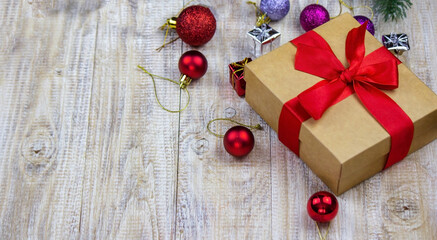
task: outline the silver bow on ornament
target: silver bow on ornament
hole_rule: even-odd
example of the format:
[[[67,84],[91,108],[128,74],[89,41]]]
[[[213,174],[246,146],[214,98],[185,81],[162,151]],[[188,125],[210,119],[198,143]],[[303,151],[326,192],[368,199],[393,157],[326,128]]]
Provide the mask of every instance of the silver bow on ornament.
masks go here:
[[[263,43],[270,40],[275,38],[280,35],[280,33],[269,26],[270,25],[265,24],[260,25],[262,26],[257,27],[252,30],[248,32],[249,35],[261,43]]]
[[[410,50],[409,42],[408,37],[406,34],[396,34],[392,33],[389,35],[383,35],[382,40],[383,43],[385,47],[389,50],[401,55],[404,51],[406,51]]]

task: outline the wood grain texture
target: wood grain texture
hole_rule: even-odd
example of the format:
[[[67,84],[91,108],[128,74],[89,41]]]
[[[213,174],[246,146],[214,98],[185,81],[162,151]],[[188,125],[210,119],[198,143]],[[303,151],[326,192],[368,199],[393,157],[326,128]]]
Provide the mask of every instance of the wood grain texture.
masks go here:
[[[197,239],[201,238],[224,239],[267,239],[271,237],[270,219],[271,215],[270,150],[269,130],[254,132],[257,144],[253,152],[243,160],[232,157],[223,148],[223,140],[208,133],[205,127],[209,120],[221,117],[231,117],[250,124],[255,124],[261,121],[260,117],[250,108],[243,98],[239,98],[229,86],[228,63],[242,59],[241,50],[246,42],[240,39],[253,22],[241,23],[241,19],[249,19],[254,12],[244,2],[226,1],[209,1],[203,3],[214,9],[219,27],[226,22],[226,31],[217,31],[213,39],[199,50],[205,53],[208,60],[209,70],[204,77],[190,86],[193,101],[188,110],[181,114],[180,127],[180,149],[178,179],[177,206],[177,222],[176,237],[182,239]],[[219,122],[213,125],[214,130],[223,134],[231,126],[225,122]],[[250,11],[233,11],[233,9],[246,9]],[[189,49],[184,45],[184,51]]]
[[[156,74],[175,78],[179,76],[175,62],[181,53],[180,43],[171,46],[167,51],[160,53],[153,51],[162,40],[162,32],[158,30],[159,23],[166,21],[164,16],[170,15],[182,8],[182,3],[169,7],[156,2],[113,1],[105,3],[104,7],[99,11],[94,76],[87,144],[86,168],[83,197],[81,238],[118,239],[170,239],[174,234],[176,175],[177,171],[179,118],[177,114],[168,113],[159,108],[155,101],[151,79],[137,68],[138,63]],[[165,105],[173,109],[178,108],[180,91],[178,86],[168,84],[158,80],[158,92]]]
[[[179,40],[159,52],[153,50],[162,44],[163,32],[157,28],[169,17],[174,16],[189,1],[171,0],[166,2],[129,0],[0,0],[0,106],[2,110],[0,117],[0,239],[318,239],[316,225],[306,214],[306,201],[313,192],[328,189],[306,165],[278,141],[277,136],[250,107],[243,98],[238,97],[229,84],[227,64],[248,57],[246,35],[255,21],[254,9],[242,1],[232,0],[199,2],[211,8],[217,19],[217,30],[213,40],[198,49],[208,58],[209,66],[206,76],[188,86],[193,99],[187,110],[179,114],[166,113],[156,104],[151,79],[135,67],[139,64],[155,74],[176,79],[180,76],[176,63],[182,53],[192,48]],[[401,162],[339,196],[340,212],[331,225],[328,239],[437,239],[437,142],[433,141]],[[412,50],[400,57],[433,91],[437,93],[437,49],[435,42],[437,35],[437,3],[433,0],[415,1],[406,19],[399,22],[384,22],[377,16],[374,20],[377,38],[391,32],[404,32],[409,35]],[[264,130],[254,132],[256,143],[253,153],[242,159],[235,159],[226,153],[221,139],[209,134],[206,129],[207,121],[220,117],[228,117],[250,124],[262,123]],[[282,44],[304,33],[297,20],[302,9],[311,2],[305,0],[290,0],[291,8],[286,18],[271,25],[282,33]],[[157,79],[158,94],[164,105],[173,109],[185,104],[186,97],[176,85]],[[319,0],[333,15],[339,11],[339,6],[331,1]],[[218,121],[211,128],[223,134],[231,125]],[[370,5],[371,0],[352,0],[351,5]],[[358,9],[356,14],[369,15],[366,9]],[[173,30],[168,38],[175,38],[177,34]]]
[[[85,168],[85,154],[95,46],[97,21],[96,14],[89,12],[79,13],[79,7],[87,7],[78,2],[77,10],[68,11],[69,7],[53,2],[49,5],[24,1],[2,1],[2,31],[12,30],[1,38],[1,46],[5,48],[0,59],[1,67],[1,104],[3,112],[1,116],[1,186],[0,191],[1,213],[0,239],[58,239],[67,236],[76,237],[80,230],[80,220],[82,197],[83,176]]]

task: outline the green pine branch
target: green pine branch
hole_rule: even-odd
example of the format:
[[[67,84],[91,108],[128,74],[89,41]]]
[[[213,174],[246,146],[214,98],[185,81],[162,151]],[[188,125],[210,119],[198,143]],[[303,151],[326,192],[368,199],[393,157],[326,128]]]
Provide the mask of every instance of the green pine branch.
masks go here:
[[[402,19],[406,17],[407,10],[412,6],[412,4],[410,0],[374,0],[374,8],[376,11],[384,16],[384,21],[393,20],[391,21],[396,21],[400,19]]]

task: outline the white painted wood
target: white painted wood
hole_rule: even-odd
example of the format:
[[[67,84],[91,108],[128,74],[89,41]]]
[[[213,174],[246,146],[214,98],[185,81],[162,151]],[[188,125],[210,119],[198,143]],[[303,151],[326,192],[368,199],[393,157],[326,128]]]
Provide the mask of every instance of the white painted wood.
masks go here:
[[[157,29],[166,19],[178,13],[185,2],[173,0],[167,2],[127,0],[100,1],[72,0],[2,0],[0,5],[0,104],[2,111],[0,115],[0,239],[318,239],[316,225],[306,214],[306,201],[313,192],[328,189],[308,167],[278,141],[277,136],[250,107],[245,101],[234,93],[228,82],[228,64],[248,56],[245,34],[254,24],[254,9],[243,1],[230,0],[193,2],[210,6],[217,19],[217,32],[209,43],[196,49],[204,53],[209,62],[208,74],[188,87],[193,99],[188,109],[180,114],[168,114],[157,105],[150,78],[135,67],[140,64],[153,73],[176,79],[180,76],[177,63],[181,53],[193,48],[178,40],[158,53],[154,49],[162,44],[163,32]],[[340,204],[339,214],[332,223],[328,239],[437,239],[437,146],[436,140],[395,165],[338,197]],[[377,37],[392,32],[404,32],[409,35],[412,50],[400,58],[431,88],[437,93],[437,48],[436,1],[415,1],[406,19],[400,22],[383,22],[379,16],[374,19]],[[247,158],[235,159],[224,151],[222,140],[206,132],[207,121],[218,117],[229,117],[251,124],[262,123],[264,131],[253,131],[257,142],[254,150]],[[313,1],[291,0],[291,10],[285,19],[270,24],[282,33],[282,44],[304,33],[297,20],[301,10]],[[165,107],[178,108],[186,99],[176,85],[157,79],[158,93]],[[334,16],[339,8],[335,1],[319,0]],[[223,122],[213,124],[213,130],[223,133],[233,125]],[[353,0],[352,5],[370,5],[371,0]],[[366,9],[359,9],[357,14],[369,15]],[[177,36],[173,30],[169,39]]]
[[[155,74],[172,78],[178,78],[177,60],[180,55],[181,43],[178,42],[158,54],[155,50],[163,40],[163,32],[157,29],[165,19],[182,8],[182,3],[166,6],[159,2],[125,1],[108,1],[98,12],[98,22],[94,78],[88,132],[86,167],[84,185],[81,238],[118,239],[170,239],[174,237],[175,221],[176,176],[177,171],[179,115],[163,111],[156,103],[151,79],[137,67],[138,63]],[[179,108],[179,86],[157,79],[158,93],[165,105],[172,109]]]
[[[0,188],[0,239],[58,239],[67,237],[73,238],[79,235],[80,227],[87,134],[93,76],[97,21],[96,7],[79,2],[74,6],[61,2],[43,2],[13,1],[2,1],[1,28],[3,33],[1,38],[2,53],[0,57],[1,70],[0,75],[0,91],[2,112],[0,123],[0,157],[1,161]],[[81,12],[82,8],[90,11]]]

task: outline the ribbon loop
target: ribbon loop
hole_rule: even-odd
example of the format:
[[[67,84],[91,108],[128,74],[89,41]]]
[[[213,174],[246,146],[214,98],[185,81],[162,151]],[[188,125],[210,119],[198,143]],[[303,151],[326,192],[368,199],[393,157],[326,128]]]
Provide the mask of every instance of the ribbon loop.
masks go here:
[[[351,70],[352,69],[359,68],[364,58],[365,54],[365,47],[364,43],[367,25],[369,21],[367,21],[359,27],[353,29],[348,33],[346,41],[346,50],[345,48],[347,60],[349,62]]]

